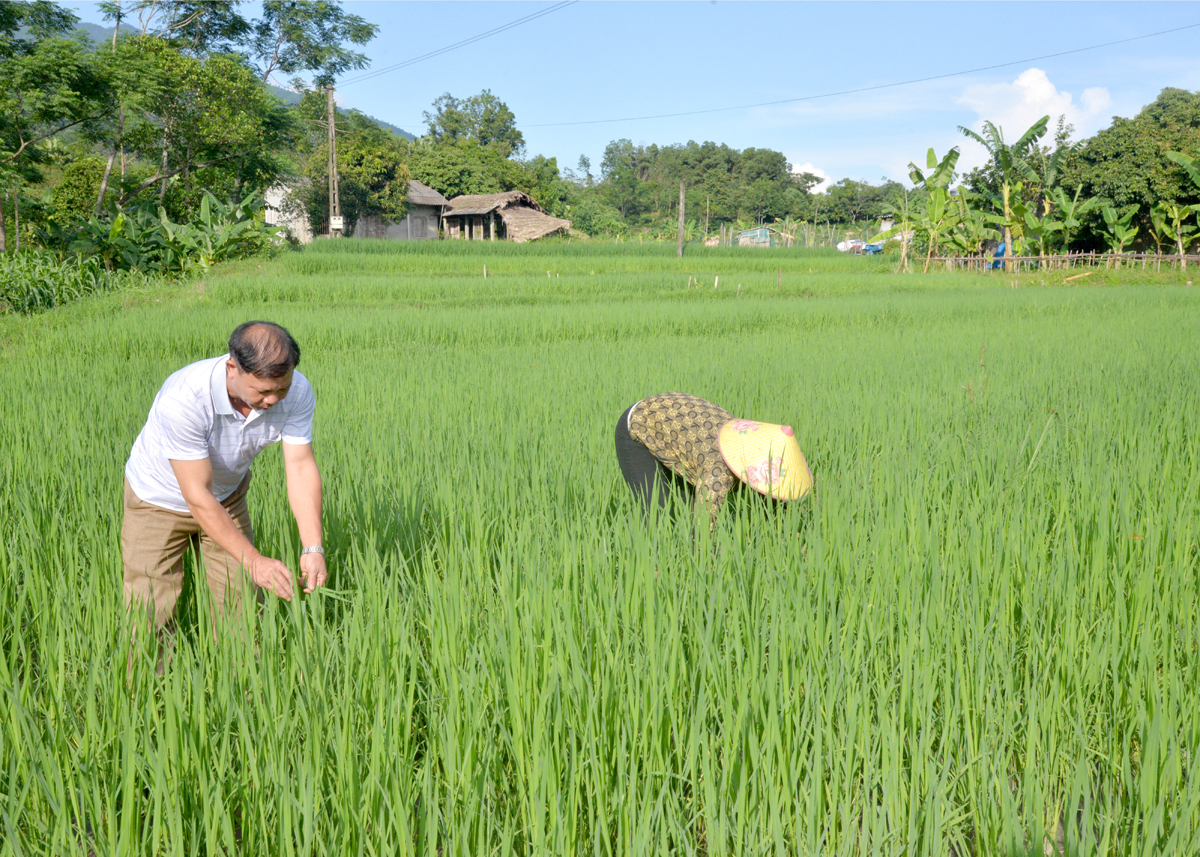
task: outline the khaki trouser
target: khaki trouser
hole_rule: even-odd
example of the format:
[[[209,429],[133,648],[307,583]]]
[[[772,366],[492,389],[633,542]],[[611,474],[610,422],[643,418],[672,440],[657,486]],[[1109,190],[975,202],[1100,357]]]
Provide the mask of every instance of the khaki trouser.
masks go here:
[[[201,528],[193,515],[173,511],[144,502],[134,492],[126,478],[124,485],[124,516],[121,538],[124,567],[124,595],[127,608],[143,607],[151,617],[153,626],[162,629],[172,620],[182,588],[184,555],[189,547],[198,548],[202,558],[204,571],[212,598],[214,616],[236,616],[240,608],[242,590],[249,577],[238,560],[214,542]],[[253,543],[254,537],[246,499],[251,477],[249,473],[230,496],[221,502],[243,534]]]

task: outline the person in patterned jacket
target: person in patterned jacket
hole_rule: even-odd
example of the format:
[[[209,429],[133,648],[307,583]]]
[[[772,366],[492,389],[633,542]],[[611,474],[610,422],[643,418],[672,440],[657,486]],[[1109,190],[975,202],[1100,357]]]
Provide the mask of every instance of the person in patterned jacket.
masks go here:
[[[742,482],[776,500],[795,500],[812,489],[813,477],[790,427],[739,419],[710,401],[682,392],[669,392],[647,397],[628,408],[618,419],[615,435],[617,459],[626,483],[647,511],[655,501],[665,509],[669,497],[679,489],[693,492],[697,511],[707,508],[713,524],[727,494]]]

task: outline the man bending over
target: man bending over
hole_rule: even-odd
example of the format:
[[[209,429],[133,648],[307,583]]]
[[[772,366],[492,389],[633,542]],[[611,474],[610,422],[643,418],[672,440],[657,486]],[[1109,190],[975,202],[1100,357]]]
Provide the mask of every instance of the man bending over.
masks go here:
[[[238,613],[245,574],[253,585],[290,601],[295,582],[287,564],[257,552],[246,499],[253,459],[270,444],[282,442],[289,502],[297,523],[302,546],[300,568],[306,593],[324,585],[327,577],[321,526],[322,482],[311,444],[315,398],[308,380],[295,369],[300,359],[299,345],[283,327],[269,322],[251,321],[238,326],[229,340],[229,354],[190,364],[170,375],[155,398],[146,423],[135,441],[125,471],[122,541],[125,606],[146,609],[155,628],[164,629],[172,620],[183,582],[183,557],[189,546],[198,546],[216,615],[226,617]]]

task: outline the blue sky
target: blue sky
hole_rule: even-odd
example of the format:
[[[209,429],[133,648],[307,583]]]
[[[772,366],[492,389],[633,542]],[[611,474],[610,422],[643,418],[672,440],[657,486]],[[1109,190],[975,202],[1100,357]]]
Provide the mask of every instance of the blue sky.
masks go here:
[[[1200,23],[1200,2],[954,2],[603,2],[583,0],[454,51],[358,82],[351,73],[338,84],[338,101],[419,134],[424,131],[422,114],[444,91],[463,98],[487,88],[511,107],[527,142],[527,153],[557,157],[560,168],[573,168],[583,153],[597,175],[606,144],[618,138],[662,145],[696,140],[781,150],[792,164],[831,178],[906,180],[907,163],[960,144],[963,168],[983,162],[983,150],[955,130],[990,119],[1014,139],[1041,115],[1065,113],[1080,139],[1110,124],[1113,115],[1131,116],[1168,86],[1200,91],[1200,27],[1046,59],[1034,58]],[[349,0],[344,8],[380,26],[378,37],[365,48],[375,71],[425,54],[554,6],[556,2],[397,2]],[[1018,61],[1013,65],[909,85],[783,104],[651,119],[635,117],[739,107],[918,79]],[[86,21],[101,22],[93,3],[67,3]]]

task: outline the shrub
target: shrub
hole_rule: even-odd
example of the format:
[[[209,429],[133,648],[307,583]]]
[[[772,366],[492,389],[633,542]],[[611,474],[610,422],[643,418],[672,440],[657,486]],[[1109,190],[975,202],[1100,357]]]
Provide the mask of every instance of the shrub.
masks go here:
[[[61,181],[54,187],[53,194],[54,209],[51,219],[64,224],[69,223],[88,217],[93,211],[106,164],[100,157],[87,157],[74,162],[65,168]]]
[[[627,225],[617,209],[592,197],[584,197],[575,205],[570,207],[565,216],[572,220],[572,228],[590,235],[624,235],[628,230]]]
[[[217,262],[270,252],[277,246],[279,229],[264,224],[262,200],[255,193],[238,203],[226,203],[207,192],[201,202],[197,219],[191,223],[172,222],[163,207],[148,203],[129,209],[116,209],[115,215],[101,219],[93,217],[73,228],[63,228],[53,224],[44,236],[48,243],[75,255],[100,259],[107,270],[129,269],[170,275],[202,270]]]
[[[130,272],[110,272],[97,257],[74,257],[60,258],[44,250],[0,255],[0,314],[9,313],[30,314],[75,301],[90,294],[115,290],[145,280],[140,275]]]

